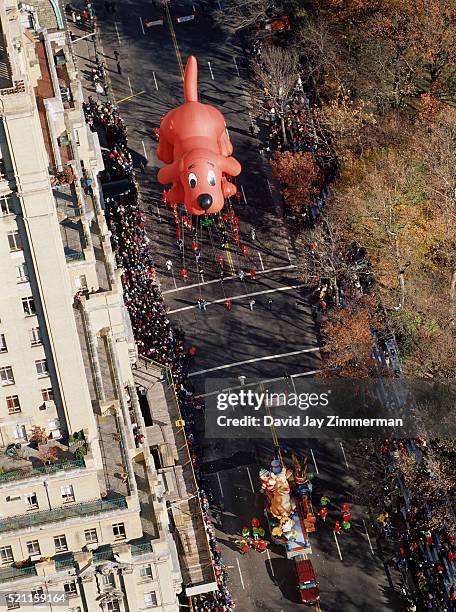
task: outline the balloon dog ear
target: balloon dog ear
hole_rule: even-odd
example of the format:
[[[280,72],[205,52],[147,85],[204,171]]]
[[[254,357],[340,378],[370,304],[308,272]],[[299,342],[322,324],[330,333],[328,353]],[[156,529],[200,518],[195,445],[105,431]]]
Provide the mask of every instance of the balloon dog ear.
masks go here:
[[[180,166],[180,160],[176,160],[170,164],[166,165],[159,170],[157,177],[159,182],[164,185],[172,183],[176,181],[179,176],[180,172],[179,170]]]
[[[240,174],[241,170],[241,166],[239,162],[235,158],[231,156],[227,157],[219,156],[218,160],[220,169],[224,173],[230,176],[236,176]]]
[[[158,180],[161,184],[167,184],[175,182],[178,179],[185,168],[187,155],[184,154],[181,158],[176,160],[160,169],[157,176]]]

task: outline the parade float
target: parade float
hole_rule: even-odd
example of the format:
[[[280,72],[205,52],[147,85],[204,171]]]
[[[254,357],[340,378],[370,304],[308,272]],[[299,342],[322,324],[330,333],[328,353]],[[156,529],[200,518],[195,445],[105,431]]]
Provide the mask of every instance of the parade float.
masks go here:
[[[184,203],[187,213],[199,216],[219,212],[223,207],[226,199],[236,194],[237,188],[231,181],[232,177],[239,175],[241,171],[241,165],[232,155],[233,149],[223,116],[219,110],[212,106],[198,102],[197,61],[194,56],[190,56],[187,62],[184,77],[184,103],[178,107],[171,110],[162,118],[158,132],[157,158],[166,164],[158,171],[158,181],[164,185],[173,185],[167,193],[167,202],[174,208],[179,204]]]
[[[261,483],[261,489],[266,498],[265,515],[268,522],[272,541],[285,547],[287,558],[293,558],[299,555],[312,554],[308,533],[314,531],[315,518],[309,506],[309,490],[311,486],[310,482],[312,475],[307,473],[307,465],[299,461],[297,455],[292,454],[293,466],[286,466],[279,457],[273,459],[269,469],[261,469],[259,475]]]

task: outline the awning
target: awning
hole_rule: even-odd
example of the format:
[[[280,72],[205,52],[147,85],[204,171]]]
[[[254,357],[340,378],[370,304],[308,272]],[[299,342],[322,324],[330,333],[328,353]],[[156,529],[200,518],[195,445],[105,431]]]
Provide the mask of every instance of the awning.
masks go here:
[[[193,596],[206,593],[212,592],[218,590],[218,586],[217,582],[210,582],[212,583],[207,583],[190,587],[185,587],[185,592],[187,596]]]

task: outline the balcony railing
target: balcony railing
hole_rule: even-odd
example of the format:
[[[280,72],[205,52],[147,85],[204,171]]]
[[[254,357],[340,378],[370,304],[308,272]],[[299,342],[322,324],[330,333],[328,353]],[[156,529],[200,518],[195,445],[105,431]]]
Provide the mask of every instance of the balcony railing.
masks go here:
[[[84,252],[80,251],[68,250],[70,249],[65,248],[65,257],[67,262],[78,261],[80,261],[85,260],[85,256]]]
[[[113,559],[113,552],[111,546],[109,546],[93,551],[93,561],[96,562],[100,561]]]
[[[54,557],[56,571],[60,571],[69,568],[74,567],[75,562],[74,559],[74,555],[72,554],[68,554],[70,555],[66,555],[58,556]]]
[[[82,469],[86,467],[83,459],[79,459],[77,460],[72,460],[65,462],[52,464],[36,468],[23,468],[25,469],[11,471],[0,475],[0,485],[8,482],[20,480],[35,476],[54,473],[60,471],[69,471],[75,469]]]
[[[25,578],[38,575],[34,566],[21,568],[11,567],[0,568],[0,583],[21,579]]]
[[[41,524],[58,522],[64,520],[77,517],[81,518],[90,515],[127,508],[127,503],[125,497],[115,497],[117,498],[106,499],[72,505],[44,511],[39,511],[32,514],[8,517],[4,517],[0,524],[0,533],[22,529]]]
[[[138,556],[147,554],[152,552],[152,546],[150,542],[146,542],[146,543],[135,544],[131,544],[131,552],[132,556]]]

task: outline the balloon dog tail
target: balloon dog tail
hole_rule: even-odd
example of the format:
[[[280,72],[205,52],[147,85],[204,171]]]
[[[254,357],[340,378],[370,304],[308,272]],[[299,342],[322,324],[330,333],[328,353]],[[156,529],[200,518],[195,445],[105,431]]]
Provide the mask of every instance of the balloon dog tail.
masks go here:
[[[185,102],[198,102],[198,98],[197,65],[197,58],[191,55],[188,59],[185,70],[184,81],[184,98]]]

